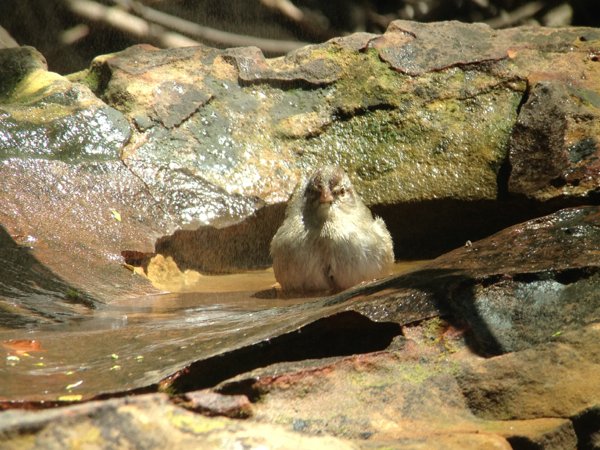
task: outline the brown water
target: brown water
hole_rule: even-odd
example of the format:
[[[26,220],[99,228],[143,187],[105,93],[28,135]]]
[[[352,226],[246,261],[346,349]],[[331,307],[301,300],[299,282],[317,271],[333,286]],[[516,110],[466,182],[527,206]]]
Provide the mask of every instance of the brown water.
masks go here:
[[[272,269],[225,276],[200,276],[189,272],[170,286],[176,292],[119,299],[60,323],[35,322],[19,328],[0,328],[0,347],[4,352],[3,366],[0,370],[0,401],[49,401],[90,398],[102,393],[121,392],[150,385],[173,373],[192,362],[254,343],[293,330],[322,316],[325,308],[322,298],[277,298]],[[394,272],[401,273],[417,269],[422,262],[398,263]],[[4,309],[19,302],[5,295],[0,298],[0,306]],[[56,302],[55,297],[39,295],[38,302]],[[165,288],[167,283],[163,277],[161,287]]]

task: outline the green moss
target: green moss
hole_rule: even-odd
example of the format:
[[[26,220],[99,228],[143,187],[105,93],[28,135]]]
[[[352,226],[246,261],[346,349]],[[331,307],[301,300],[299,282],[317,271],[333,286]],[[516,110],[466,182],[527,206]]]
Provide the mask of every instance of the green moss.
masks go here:
[[[303,167],[313,167],[322,163],[340,164],[356,175],[355,184],[368,203],[386,203],[389,199],[410,201],[454,196],[468,200],[497,198],[497,173],[506,156],[507,146],[521,94],[506,86],[493,84],[493,80],[487,75],[466,74],[459,70],[434,75],[411,94],[403,93],[398,78],[388,76],[391,71],[387,70],[381,80],[371,81],[372,89],[347,80],[338,83],[334,91],[339,107],[348,111],[372,101],[379,102],[375,110],[355,111],[349,116],[333,122],[322,134],[305,142],[301,162]]]
[[[73,302],[78,302],[83,300],[84,298],[83,294],[73,288],[68,288],[64,295],[66,300]]]
[[[431,343],[438,342],[441,338],[441,336],[445,329],[447,325],[445,321],[439,317],[433,317],[435,318],[428,319],[422,322],[421,325],[423,329],[423,335],[426,340]]]
[[[430,378],[444,372],[444,366],[430,363],[415,362],[413,363],[405,363],[400,366],[400,369],[397,374],[399,381],[414,384],[421,384]]]
[[[380,108],[400,107],[409,93],[407,82],[409,78],[392,70],[380,60],[376,50],[370,50],[364,53],[357,53],[347,50],[336,55],[343,70],[343,76],[336,84],[335,94],[329,102],[335,113],[349,115],[357,111]]]
[[[197,435],[204,434],[217,430],[223,430],[226,426],[225,419],[215,418],[210,418],[200,415],[195,415],[186,411],[181,411],[175,410],[173,411],[169,411],[166,416],[168,421],[176,428],[186,432],[192,433]]]
[[[7,101],[9,103],[30,104],[38,102],[49,94],[53,89],[56,90],[56,85],[63,85],[68,82],[58,74],[39,69],[27,74],[15,87]]]
[[[65,76],[68,80],[74,83],[79,83],[84,85],[88,87],[92,92],[97,93],[99,92],[102,83],[100,74],[96,71],[87,69]]]
[[[589,89],[585,89],[580,87],[576,87],[568,86],[570,93],[575,96],[586,106],[600,109],[600,93]]]

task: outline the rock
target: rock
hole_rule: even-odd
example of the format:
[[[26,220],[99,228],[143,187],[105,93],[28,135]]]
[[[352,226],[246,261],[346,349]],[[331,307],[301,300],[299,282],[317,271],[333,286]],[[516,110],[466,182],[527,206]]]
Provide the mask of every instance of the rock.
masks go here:
[[[123,150],[123,159],[128,168],[144,182],[149,190],[162,205],[165,212],[178,220],[180,228],[193,229],[209,224],[221,226],[234,223],[253,214],[267,202],[283,198],[277,196],[277,188],[283,181],[276,178],[287,172],[279,170],[280,164],[269,148],[252,141],[265,133],[256,130],[258,123],[253,114],[261,99],[239,87],[236,71],[224,58],[223,51],[204,47],[186,48],[165,51],[148,46],[136,46],[119,53],[96,58],[89,71],[79,77],[103,99],[121,111],[136,125],[139,132],[128,147]],[[257,165],[256,161],[263,161],[265,165]]]
[[[415,76],[421,75],[433,71],[446,69],[450,67],[493,61],[498,61],[507,58],[508,43],[496,37],[500,34],[484,23],[468,24],[455,21],[449,22],[441,22],[427,25],[415,22],[397,20],[391,23],[386,32],[381,38],[375,38],[370,45],[377,50],[381,58],[397,71]],[[460,45],[467,41],[470,45]]]
[[[585,411],[600,404],[600,390],[597,383],[589,382],[600,376],[600,355],[597,344],[600,325],[596,323],[579,330],[568,332],[554,338],[552,342],[529,349],[492,358],[474,365],[466,365],[458,379],[470,408],[476,415],[490,419],[508,420],[518,418],[564,417],[579,416]]]
[[[0,98],[3,102],[10,97],[20,83],[29,75],[38,71],[44,71],[48,68],[46,61],[42,54],[32,47],[25,46],[23,47],[7,47],[11,50],[4,48],[0,49],[0,72],[4,81],[0,93]]]
[[[209,416],[224,416],[234,418],[245,418],[251,416],[252,412],[251,403],[245,395],[224,395],[206,390],[201,391],[189,392],[183,395],[185,401],[182,405],[191,410],[197,411]]]
[[[596,250],[600,245],[600,211],[598,207],[583,207],[565,210],[509,228],[493,236],[452,252],[438,259],[435,264],[438,269],[460,267],[468,273],[471,280],[458,283],[447,300],[453,315],[469,322],[481,351],[488,353],[500,353],[524,349],[538,343],[545,342],[567,330],[600,320],[600,258]]]
[[[2,316],[14,325],[39,320],[46,322],[63,321],[88,315],[92,309],[117,297],[134,293],[141,295],[155,291],[144,278],[132,276],[122,265],[121,250],[128,248],[153,250],[154,239],[170,226],[160,207],[148,193],[142,183],[118,161],[93,161],[76,164],[56,160],[11,158],[0,161],[1,190],[0,199],[3,207],[0,213],[2,251],[0,253],[0,283],[6,298],[19,297],[19,307],[5,309]]]
[[[548,206],[514,202],[511,196],[524,193],[519,167],[530,167],[527,143],[537,141],[536,134],[549,136],[550,130],[536,128],[529,135],[518,126],[527,122],[528,102],[519,113],[519,105],[529,93],[526,84],[553,83],[562,91],[575,82],[580,88],[568,92],[581,105],[564,117],[594,117],[593,107],[575,98],[592,98],[597,81],[589,61],[583,64],[575,55],[586,55],[598,39],[598,32],[588,29],[519,29],[496,31],[486,26],[455,23],[421,24],[397,21],[380,37],[364,33],[303,48],[283,58],[267,60],[257,48],[218,50],[203,47],[163,51],[140,45],[116,54],[97,58],[88,71],[78,77],[137,125],[138,135],[123,153],[126,165],[141,178],[181,228],[196,230],[201,224],[222,227],[245,219],[256,223],[256,210],[286,201],[301,171],[323,163],[341,164],[348,170],[363,198],[385,218],[395,238],[397,256],[423,258],[443,252],[469,239],[480,238],[507,225],[550,211]],[[572,121],[572,147],[585,159],[570,176],[577,189],[554,191],[542,199],[589,196],[596,190],[593,160],[594,120]],[[233,230],[223,231],[223,239],[205,241],[198,253],[194,244],[205,233],[165,235],[156,251],[166,251],[179,264],[208,272],[241,270],[236,265],[213,269],[204,255],[216,254]],[[233,244],[224,250],[236,258],[269,262],[259,250],[244,255],[241,245]],[[548,75],[557,65],[564,69],[559,78]],[[273,221],[264,214],[261,223],[273,229]],[[470,42],[466,45],[446,48],[446,42]],[[548,115],[532,113],[546,124]],[[437,226],[436,234],[423,231]]]
[[[4,81],[0,95],[0,200],[3,206],[0,216],[2,247],[0,254],[0,283],[6,299],[19,298],[16,307],[1,307],[5,326],[23,327],[37,323],[54,323],[87,316],[104,301],[131,292],[155,292],[143,279],[134,279],[122,268],[121,251],[128,248],[150,251],[157,236],[165,233],[172,223],[138,178],[123,166],[120,156],[123,147],[131,136],[131,127],[123,115],[100,100],[86,87],[46,70],[45,59],[29,46],[0,50],[0,76]]]
[[[429,257],[562,205],[523,204],[522,194],[534,199],[585,199],[596,192],[594,97],[597,87],[597,72],[589,56],[599,38],[596,29],[518,29],[495,31],[486,26],[455,23],[420,24],[398,20],[381,36],[363,33],[300,49],[282,58],[267,59],[255,48],[218,50],[206,47],[159,50],[146,44],[96,58],[88,70],[64,78],[46,71],[44,59],[32,49],[4,49],[3,68],[7,80],[2,107],[5,113],[0,130],[0,154],[58,159],[71,163],[121,160],[160,208],[160,219],[175,226],[164,232],[158,248],[180,265],[207,272],[231,272],[269,264],[269,256],[255,247],[247,248],[235,238],[223,253],[231,256],[213,264],[208,255],[218,254],[227,238],[248,228],[243,226],[222,232],[222,238],[202,239],[207,229],[196,234],[174,233],[209,226],[220,229],[247,219],[259,233],[250,240],[264,241],[276,226],[277,216],[257,211],[282,209],[301,172],[324,163],[341,164],[350,174],[362,197],[387,221],[396,243],[395,253],[400,257]],[[562,154],[549,175],[534,174],[534,179],[552,186],[545,194],[526,193],[528,158],[528,143],[540,141],[536,135],[561,137],[543,123],[529,123],[537,117],[560,117],[566,121],[566,150],[552,150]],[[537,114],[534,105],[541,102],[557,114]],[[548,86],[557,94],[541,96],[538,86]],[[147,253],[145,247],[120,249]],[[444,47],[447,42],[461,42],[465,45]],[[564,154],[575,161],[566,166]],[[238,266],[229,261],[248,259]]]
[[[358,448],[352,443],[331,437],[312,437],[286,431],[274,425],[251,424],[224,418],[210,418],[190,412],[169,403],[165,395],[153,395],[116,399],[38,412],[9,411],[0,413],[0,433],[3,449],[32,449],[36,448],[59,449],[82,447],[100,449],[110,449],[115,447],[144,449],[179,448],[233,449],[243,447],[257,447],[266,445],[274,449],[326,449],[330,448],[351,449]]]
[[[588,439],[596,429],[590,424],[595,405],[600,403],[594,384],[583,381],[595,378],[600,357],[595,346],[598,323],[598,286],[587,282],[596,278],[600,261],[597,254],[598,207],[583,207],[562,211],[512,228],[441,257],[415,272],[354,290],[346,306],[380,323],[403,323],[402,337],[397,337],[379,353],[296,362],[273,362],[297,359],[292,352],[301,346],[290,339],[275,338],[260,346],[261,354],[271,354],[270,365],[266,359],[254,366],[240,365],[249,371],[221,383],[216,390],[227,395],[242,394],[255,399],[253,421],[283,424],[290,429],[313,434],[326,433],[379,445],[392,441],[401,449],[422,441],[429,445],[440,440],[450,447],[453,437],[443,434],[456,429],[493,434],[476,445],[505,445],[505,439],[514,447],[571,448]],[[463,330],[433,318],[412,326],[407,311],[428,304],[432,316],[436,305],[451,323],[469,323]],[[568,284],[557,298],[535,291],[539,273]],[[491,332],[507,355],[484,359],[470,352],[481,352]],[[185,390],[203,373],[199,364],[170,386]],[[502,289],[504,282],[518,285],[493,304],[490,291]],[[239,351],[222,358],[221,365],[228,366],[231,361],[257,360]],[[298,336],[308,339],[317,330],[307,325]],[[285,359],[272,358],[279,343]],[[216,360],[203,366],[205,371],[219,367]],[[495,319],[494,313],[509,316],[503,321]],[[333,337],[321,337],[318,342],[330,342]],[[326,323],[329,329],[335,323],[332,316]],[[351,331],[359,337],[356,324]]]
[[[42,56],[28,48],[0,49],[0,76],[9,81],[0,88],[0,242],[1,312],[4,325],[0,340],[8,355],[0,407],[55,405],[59,402],[160,389],[187,395],[187,406],[214,414],[249,414],[244,398],[252,402],[252,417],[244,422],[204,417],[174,405],[161,396],[124,398],[33,413],[0,413],[0,431],[11,446],[105,445],[105,439],[143,448],[213,445],[347,446],[444,447],[472,446],[560,448],[596,444],[599,395],[593,380],[598,378],[598,341],[600,214],[596,201],[598,192],[596,102],[599,83],[595,59],[600,33],[591,29],[521,29],[494,31],[482,25],[396,23],[382,37],[360,34],[301,49],[283,58],[269,60],[254,49],[217,50],[204,47],[170,50],[141,46],[96,58],[89,70],[65,78],[47,71]],[[468,243],[411,273],[361,285],[330,297],[284,302],[261,290],[241,304],[237,292],[189,296],[156,296],[157,290],[122,267],[124,253],[141,262],[157,249],[166,265],[178,265],[181,271],[230,272],[269,265],[266,247],[301,171],[327,162],[345,166],[366,202],[386,219],[402,255],[423,256]],[[556,213],[520,224],[481,241],[476,240],[505,226],[558,209]],[[40,347],[16,354],[33,336]]]
[[[281,60],[266,60],[259,48],[251,47],[249,48],[237,48],[226,51],[224,56],[225,60],[233,62],[237,70],[240,83],[247,85],[259,84],[263,83],[273,86],[279,86],[283,88],[298,87],[316,88],[332,84],[341,77],[341,68],[330,58],[314,58],[314,50],[308,47],[291,52]]]
[[[121,114],[101,101],[86,86],[71,83],[63,77],[45,70],[45,62],[42,56],[33,49],[25,48],[0,49],[0,59],[3,63],[0,76],[8,81],[0,95],[0,156],[4,158],[11,157],[57,159],[70,162],[86,160],[90,161],[117,159],[121,150],[131,136],[130,126]]]
[[[311,363],[284,363],[272,365],[241,375],[218,386],[216,390],[229,394],[243,392],[255,398],[254,413],[251,422],[280,424],[291,430],[312,434],[328,434],[353,439],[368,448],[383,446],[394,448],[479,448],[488,446],[492,448],[538,448],[551,449],[574,448],[577,443],[577,436],[569,418],[522,419],[520,415],[510,420],[483,419],[472,415],[455,378],[463,366],[479,367],[487,362],[469,352],[460,334],[438,319],[404,327],[405,344],[382,352],[325,360],[315,360]],[[490,378],[494,377],[494,372],[489,372]]]
[[[597,195],[599,191],[598,180],[600,176],[600,147],[598,143],[600,136],[599,120],[600,116],[600,98],[596,92],[582,87],[572,88],[560,82],[552,80],[538,82],[532,86],[527,100],[521,110],[511,138],[510,161],[512,168],[509,184],[510,192],[541,200],[565,196],[583,197]]]
[[[253,215],[240,223],[220,229],[209,225],[200,227],[195,230],[178,230],[174,234],[158,239],[155,245],[155,253],[176,259],[178,268],[183,271],[190,269],[196,270],[206,273],[229,273],[268,267],[272,264],[269,249],[271,240],[284,218],[284,208],[278,205],[260,209]]]
[[[474,70],[469,73],[467,92],[460,71],[443,74],[431,71],[413,86],[407,85],[408,77],[396,73],[372,54],[360,52],[372,37],[363,34],[351,39],[340,39],[301,49],[281,59],[266,60],[257,49],[218,50],[203,48],[162,51],[145,46],[134,47],[120,53],[97,58],[88,72],[80,77],[110,104],[143,126],[144,139],[125,153],[125,162],[153,188],[157,174],[174,180],[170,189],[179,189],[196,179],[203,179],[219,188],[246,198],[257,197],[267,204],[286,201],[301,170],[325,162],[339,162],[354,174],[369,204],[458,196],[471,199],[495,198],[497,171],[505,154],[505,145],[525,86],[514,80],[504,84],[494,76]],[[169,97],[157,96],[164,79],[170,79],[183,94],[192,86],[208,100],[174,129],[163,129],[164,125],[155,115],[157,100],[169,102]],[[210,202],[203,202],[207,214],[181,215],[181,211],[201,207],[194,198],[179,196],[181,205],[176,208],[183,224],[196,220],[208,224],[221,214],[209,213]],[[259,205],[235,212],[231,218],[245,218]],[[477,121],[469,118],[485,117],[489,127],[469,127]],[[447,111],[462,118],[460,128],[454,128]],[[437,171],[426,170],[425,161],[438,167]],[[451,156],[456,165],[448,170],[447,158]],[[480,142],[494,143],[480,151]],[[180,180],[166,174],[174,171],[180,174]],[[401,174],[411,172],[410,180]]]

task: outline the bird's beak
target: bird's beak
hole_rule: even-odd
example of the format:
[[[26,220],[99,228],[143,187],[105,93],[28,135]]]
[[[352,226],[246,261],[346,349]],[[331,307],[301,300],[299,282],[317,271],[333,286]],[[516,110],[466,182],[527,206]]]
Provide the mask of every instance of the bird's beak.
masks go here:
[[[326,203],[332,203],[333,201],[333,196],[330,190],[328,189],[323,189],[321,192],[320,196],[319,201],[321,204]]]

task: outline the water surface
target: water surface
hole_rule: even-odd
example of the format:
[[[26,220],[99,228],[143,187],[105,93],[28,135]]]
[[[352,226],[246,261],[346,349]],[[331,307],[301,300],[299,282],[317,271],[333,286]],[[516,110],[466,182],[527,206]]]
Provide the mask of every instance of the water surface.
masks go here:
[[[121,392],[152,385],[192,362],[247,345],[293,330],[322,316],[322,298],[278,298],[272,269],[233,275],[196,278],[197,285],[186,284],[186,291],[117,299],[56,324],[34,318],[25,328],[0,327],[0,343],[4,353],[4,366],[0,371],[0,401],[49,401],[90,398],[102,393]],[[396,264],[395,271],[399,273],[414,269],[422,263]],[[15,298],[8,298],[5,293],[0,299],[1,308],[20,302]],[[46,297],[40,294],[36,301],[52,304],[58,300],[50,294]]]

